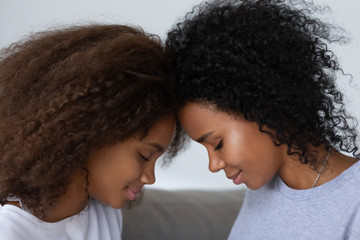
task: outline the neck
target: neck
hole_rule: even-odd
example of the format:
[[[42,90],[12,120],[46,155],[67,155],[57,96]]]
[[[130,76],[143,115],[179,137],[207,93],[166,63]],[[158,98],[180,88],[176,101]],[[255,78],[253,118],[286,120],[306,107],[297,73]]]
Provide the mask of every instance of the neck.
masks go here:
[[[86,207],[88,203],[88,199],[76,199],[64,198],[60,198],[58,202],[55,205],[55,206],[45,212],[45,217],[41,217],[40,219],[46,222],[58,222],[62,220],[75,215],[81,212]]]
[[[79,213],[87,206],[88,202],[88,195],[86,191],[86,174],[83,170],[79,170],[74,176],[68,185],[66,190],[64,194],[60,196],[58,200],[53,207],[52,207],[45,212],[45,217],[41,220],[48,222],[57,222],[69,217],[70,217]]]
[[[323,146],[316,148],[310,149],[314,154],[317,159],[317,163],[315,168],[311,167],[310,164],[301,164],[298,158],[288,156],[288,159],[285,160],[278,174],[282,179],[290,188],[297,189],[307,189],[312,188],[318,176],[319,177],[316,187],[330,181],[335,178],[357,161],[356,159],[346,156],[332,149],[321,174],[319,175],[321,171],[323,162],[325,161],[328,154],[328,152]]]
[[[46,210],[43,215],[39,210],[34,210],[32,214],[37,217],[43,221],[48,222],[57,222],[77,214],[81,212],[88,204],[88,195],[86,192],[86,174],[83,173],[83,171],[78,171],[74,176],[68,185],[64,194],[62,194],[54,205],[50,208]],[[9,204],[22,208],[19,201],[6,201],[5,204]]]

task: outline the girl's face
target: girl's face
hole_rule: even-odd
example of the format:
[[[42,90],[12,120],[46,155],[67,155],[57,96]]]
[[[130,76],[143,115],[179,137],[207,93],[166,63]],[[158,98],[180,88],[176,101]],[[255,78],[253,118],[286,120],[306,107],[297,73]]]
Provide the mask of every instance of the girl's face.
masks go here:
[[[89,181],[88,190],[89,195],[97,200],[114,208],[121,208],[127,200],[135,200],[135,195],[139,193],[145,184],[153,184],[155,181],[154,170],[155,162],[159,156],[163,154],[170,144],[174,133],[175,125],[175,120],[174,116],[169,116],[156,123],[149,131],[146,137],[142,139],[140,134],[117,144],[94,151],[89,157],[89,161],[86,167],[89,173],[88,178]]]
[[[267,134],[260,132],[257,124],[252,122],[247,121],[240,117],[236,117],[223,112],[218,111],[210,105],[206,106],[198,103],[187,103],[179,112],[179,119],[182,126],[191,138],[206,147],[209,157],[209,168],[213,173],[223,169],[227,177],[237,184],[245,183],[249,188],[254,190],[261,187],[270,181],[283,165],[282,159],[286,159],[286,149],[283,145],[276,147],[271,138]]]

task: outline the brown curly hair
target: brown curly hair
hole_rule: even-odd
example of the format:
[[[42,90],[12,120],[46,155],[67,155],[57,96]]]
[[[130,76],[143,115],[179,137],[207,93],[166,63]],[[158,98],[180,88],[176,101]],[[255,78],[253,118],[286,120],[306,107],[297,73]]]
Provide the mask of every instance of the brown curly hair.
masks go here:
[[[0,202],[4,203],[9,197],[19,197],[28,209],[45,209],[53,205],[66,188],[74,172],[85,165],[87,157],[92,150],[122,141],[140,131],[145,135],[150,127],[158,120],[175,111],[175,103],[172,96],[173,89],[170,75],[169,58],[157,36],[146,34],[140,29],[122,25],[101,25],[78,26],[38,33],[1,51],[0,64]],[[174,155],[180,146],[180,134],[178,131],[170,152]]]

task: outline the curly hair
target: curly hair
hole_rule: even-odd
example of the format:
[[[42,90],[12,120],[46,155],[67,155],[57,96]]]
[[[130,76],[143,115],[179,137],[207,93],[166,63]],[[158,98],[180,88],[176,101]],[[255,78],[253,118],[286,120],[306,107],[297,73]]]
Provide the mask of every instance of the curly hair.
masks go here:
[[[289,154],[298,154],[300,162],[315,167],[318,163],[314,154],[310,153],[309,144],[316,146],[324,145],[327,149],[332,148],[345,151],[359,158],[358,138],[356,129],[357,121],[345,111],[342,93],[335,87],[336,73],[342,71],[336,58],[332,51],[328,49],[328,43],[346,40],[337,30],[341,29],[325,23],[311,15],[323,12],[324,8],[302,1],[304,7],[300,8],[301,3],[294,1],[287,2],[283,0],[232,0],[216,1],[199,4],[168,32],[167,46],[172,53],[178,101],[183,105],[187,102],[196,102],[213,105],[218,110],[241,116],[249,121],[256,122],[260,130],[270,135],[276,145],[287,144]]]
[[[140,29],[122,25],[105,25],[96,24],[85,26],[78,26],[38,33],[21,42],[15,43],[1,52],[0,67],[0,197],[2,204],[8,197],[19,197],[28,209],[45,209],[53,205],[66,188],[75,170],[83,167],[91,151],[126,139],[138,132],[142,132],[144,136],[155,122],[175,111],[175,101],[173,97],[173,83],[169,69],[171,61],[158,36],[147,34]],[[175,155],[180,145],[181,139],[178,133],[174,138],[170,151],[171,155]]]

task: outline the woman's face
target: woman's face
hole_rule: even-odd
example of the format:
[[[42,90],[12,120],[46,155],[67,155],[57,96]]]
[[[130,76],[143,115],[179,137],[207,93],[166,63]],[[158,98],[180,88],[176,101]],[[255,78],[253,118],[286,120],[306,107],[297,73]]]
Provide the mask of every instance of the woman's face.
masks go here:
[[[211,105],[205,105],[197,103],[187,103],[179,112],[179,119],[181,124],[190,137],[194,140],[202,144],[207,150],[209,157],[209,171],[216,172],[223,169],[227,177],[237,184],[245,183],[249,188],[254,190],[261,187],[270,181],[283,165],[282,160],[286,150],[283,145],[279,147],[275,146],[270,136],[259,131],[258,124],[247,121],[240,117],[236,117],[217,110]]]
[[[88,189],[89,196],[97,200],[114,208],[121,208],[127,200],[135,200],[135,195],[139,193],[145,184],[153,184],[155,181],[154,170],[155,162],[164,152],[171,143],[175,127],[175,120],[174,116],[169,116],[156,123],[149,131],[145,138],[141,138],[140,134],[117,144],[94,151],[90,156],[87,168],[89,173],[88,178],[89,182]]]

